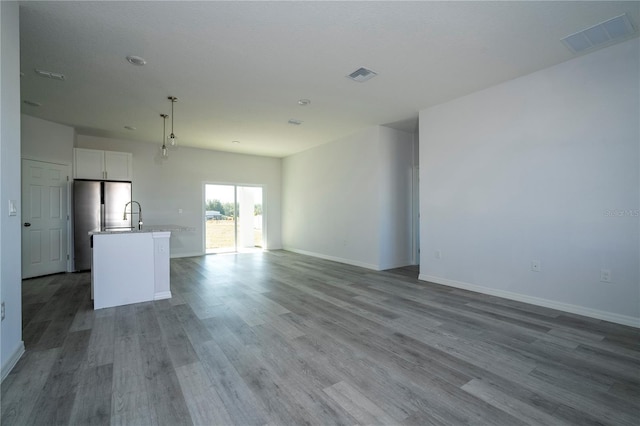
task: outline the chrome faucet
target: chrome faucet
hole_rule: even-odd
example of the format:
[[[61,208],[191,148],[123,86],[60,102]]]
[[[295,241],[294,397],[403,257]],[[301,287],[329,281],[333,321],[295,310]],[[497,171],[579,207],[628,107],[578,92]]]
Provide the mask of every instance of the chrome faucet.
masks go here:
[[[141,230],[142,228],[143,223],[142,216],[142,211],[140,203],[134,200],[130,201],[130,202],[126,203],[124,210],[123,220],[127,220],[127,208],[130,204],[134,203],[137,204],[139,209],[137,214],[139,215],[138,225],[138,229]],[[133,215],[134,213],[133,211],[129,212]]]

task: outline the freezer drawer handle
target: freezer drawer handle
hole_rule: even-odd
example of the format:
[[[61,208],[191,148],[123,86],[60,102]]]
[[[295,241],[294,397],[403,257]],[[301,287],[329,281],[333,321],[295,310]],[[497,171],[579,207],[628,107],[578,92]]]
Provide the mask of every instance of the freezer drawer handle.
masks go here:
[[[26,227],[30,227],[31,225],[31,223],[27,222],[25,222],[24,225]]]

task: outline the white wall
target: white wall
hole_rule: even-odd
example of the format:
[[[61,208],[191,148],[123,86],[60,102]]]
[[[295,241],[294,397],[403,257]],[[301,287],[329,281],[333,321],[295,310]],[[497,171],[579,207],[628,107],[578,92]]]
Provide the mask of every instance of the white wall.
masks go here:
[[[0,215],[0,286],[1,300],[6,304],[6,317],[1,323],[1,340],[0,359],[2,378],[6,376],[24,351],[22,339],[21,296],[21,223],[20,192],[20,111],[19,48],[19,12],[17,2],[1,1],[0,6],[0,43],[1,47],[0,72]],[[15,200],[18,205],[18,212],[16,216],[9,216],[8,207],[8,200]]]
[[[639,217],[640,173],[639,40],[634,39],[420,112],[421,279],[480,291],[628,324],[640,325]],[[611,269],[612,283],[600,283],[600,269]],[[531,260],[541,260],[542,272],[531,272]],[[442,259],[436,259],[435,250],[441,250]]]
[[[21,155],[23,158],[54,163],[71,165],[73,161],[73,148],[75,137],[75,132],[74,128],[22,114],[21,119]]]
[[[379,221],[378,230],[380,237],[379,258],[378,262],[379,268],[383,270],[415,263],[413,253],[413,201],[412,197],[413,147],[413,135],[379,125],[379,155],[380,179],[378,183],[379,207]]]
[[[81,135],[77,135],[76,147],[128,152],[133,153],[133,198],[142,204],[144,223],[148,225],[173,224],[194,227],[196,231],[173,233],[171,239],[171,256],[182,256],[203,254],[203,229],[204,225],[203,194],[203,182],[220,183],[258,184],[264,185],[263,200],[267,217],[266,246],[269,250],[282,248],[281,236],[281,160],[277,158],[235,154],[183,147],[171,152],[168,160],[162,161],[158,158],[160,144],[128,141]],[[182,214],[177,213],[182,208]]]
[[[405,199],[412,188],[406,186],[406,168],[411,168],[411,135],[406,133],[375,125],[355,134],[283,159],[283,244],[286,249],[373,269],[382,269],[411,264],[410,232],[406,228],[406,217],[411,215]]]

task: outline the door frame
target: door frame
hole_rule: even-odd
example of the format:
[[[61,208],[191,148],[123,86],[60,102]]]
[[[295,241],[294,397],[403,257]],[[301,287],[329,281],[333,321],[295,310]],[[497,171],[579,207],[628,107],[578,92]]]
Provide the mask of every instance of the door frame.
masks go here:
[[[203,181],[202,184],[201,211],[201,224],[203,224],[202,232],[201,247],[202,254],[207,254],[206,249],[206,185],[215,185],[234,186],[234,198],[237,208],[237,187],[258,187],[262,188],[262,250],[268,250],[267,237],[268,233],[267,224],[268,207],[267,194],[267,184],[243,183],[219,181]],[[237,223],[235,226],[235,251],[229,253],[238,253],[237,248]]]
[[[73,197],[72,185],[73,181],[71,173],[72,173],[72,167],[71,163],[52,161],[38,157],[28,156],[21,156],[21,171],[23,165],[24,160],[57,165],[66,167],[67,181],[65,188],[66,192],[67,210],[66,231],[67,239],[67,251],[66,272],[73,272],[73,257],[69,254],[73,253],[74,247],[72,229],[73,231],[73,219],[72,215]],[[22,207],[24,203],[22,188],[22,172],[21,172],[20,191],[20,200],[21,205],[20,210],[20,214],[22,214]],[[22,234],[22,216],[20,219],[21,232]],[[21,254],[21,261],[23,260]],[[21,269],[21,276],[22,274],[22,267]]]

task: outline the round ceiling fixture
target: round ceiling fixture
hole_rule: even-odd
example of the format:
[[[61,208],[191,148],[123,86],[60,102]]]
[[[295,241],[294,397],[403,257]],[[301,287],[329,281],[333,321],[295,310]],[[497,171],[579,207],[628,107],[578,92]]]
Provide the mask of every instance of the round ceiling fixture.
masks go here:
[[[141,66],[145,65],[147,62],[145,59],[139,56],[131,55],[130,55],[126,57],[126,58],[128,62],[134,65]]]
[[[237,140],[233,140],[232,143],[235,144],[240,144],[240,141]]]
[[[131,131],[135,131],[136,129],[136,127],[127,125],[125,125],[124,128]]]
[[[310,104],[312,102],[308,99],[301,99],[297,101],[300,106],[306,106]]]

